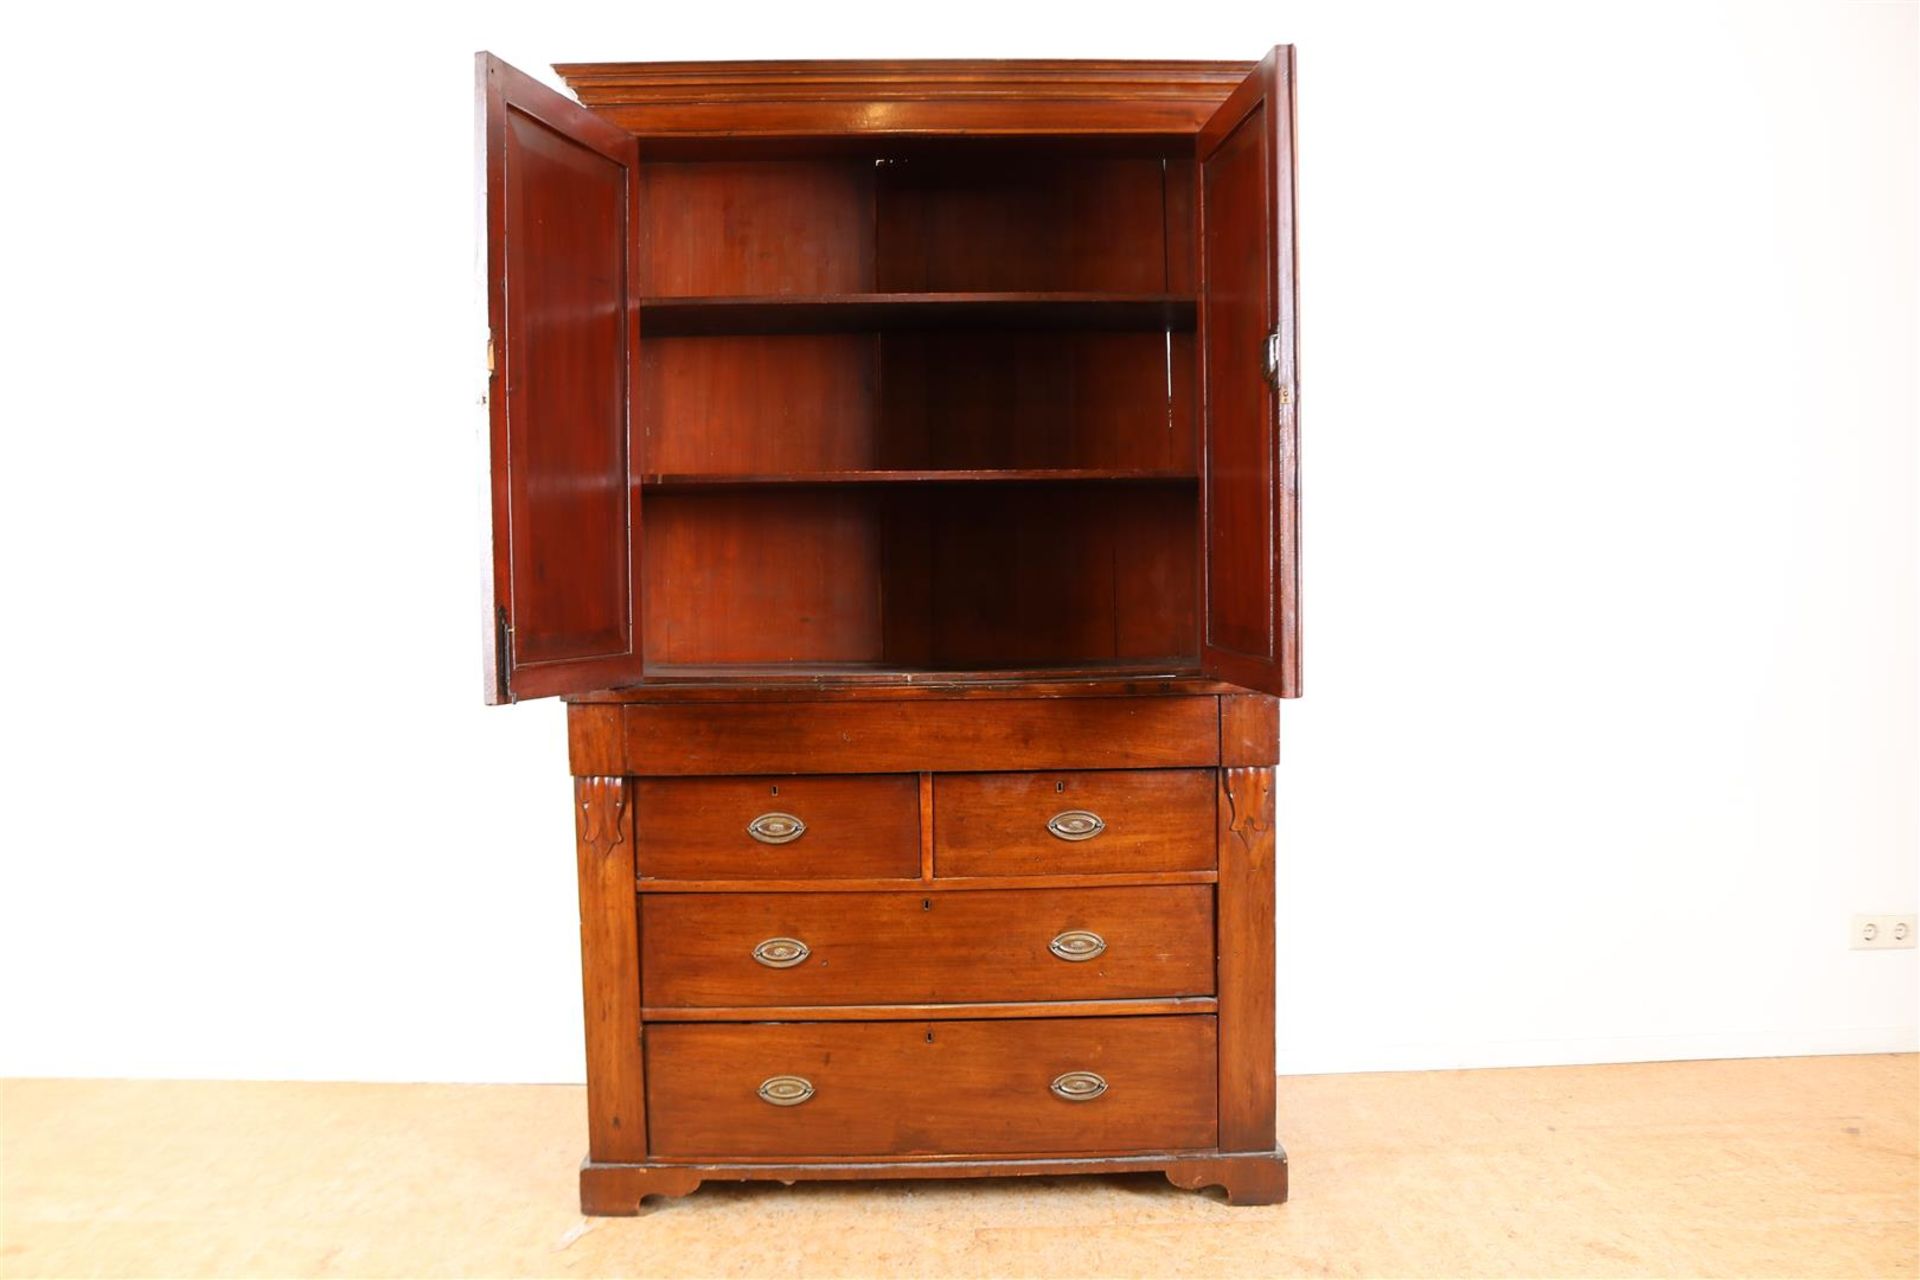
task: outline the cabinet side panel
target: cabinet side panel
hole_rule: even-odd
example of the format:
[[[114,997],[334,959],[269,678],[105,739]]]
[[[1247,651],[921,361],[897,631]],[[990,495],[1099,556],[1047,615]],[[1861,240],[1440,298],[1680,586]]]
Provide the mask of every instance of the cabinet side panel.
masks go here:
[[[1279,744],[1278,702],[1271,696],[1256,694],[1226,695],[1221,698],[1221,763],[1226,766],[1274,765],[1278,762]]]
[[[568,726],[570,771],[575,777],[616,776],[624,773],[621,759],[623,748],[619,710],[616,706],[602,705],[569,705],[568,710]]]
[[[1229,1151],[1270,1151],[1276,1146],[1275,1113],[1274,770],[1260,767],[1222,769],[1219,803],[1219,870],[1217,911],[1218,947],[1220,1147]]]
[[[633,850],[631,784],[619,776],[576,778],[575,791],[588,1092],[590,1159],[601,1162],[641,1161],[646,1153],[643,1050],[641,1040],[638,917]]]

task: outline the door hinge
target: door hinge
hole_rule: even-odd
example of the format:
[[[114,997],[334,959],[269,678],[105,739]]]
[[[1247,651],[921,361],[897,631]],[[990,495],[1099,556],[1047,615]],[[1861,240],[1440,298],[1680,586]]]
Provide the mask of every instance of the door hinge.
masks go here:
[[[1281,332],[1276,329],[1268,334],[1263,341],[1263,369],[1266,379],[1274,389],[1280,406],[1287,406],[1291,401],[1291,387],[1283,378],[1283,341]]]
[[[490,331],[485,344],[485,366],[488,374],[492,375],[496,370],[495,341]]]
[[[496,606],[496,679],[500,701],[510,703],[514,701],[510,686],[510,676],[513,664],[513,628],[508,619],[507,611],[504,606]]]

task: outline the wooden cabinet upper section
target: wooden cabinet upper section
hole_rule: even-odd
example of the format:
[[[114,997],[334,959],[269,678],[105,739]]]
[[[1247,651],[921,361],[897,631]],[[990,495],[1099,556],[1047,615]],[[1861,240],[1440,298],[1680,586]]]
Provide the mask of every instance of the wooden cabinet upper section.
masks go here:
[[[573,63],[560,67],[578,103],[483,54],[479,61],[487,283],[492,532],[487,631],[491,702],[695,678],[757,686],[794,676],[987,679],[1065,671],[1210,676],[1283,697],[1299,692],[1292,202],[1292,52],[1283,46],[1260,62]]]

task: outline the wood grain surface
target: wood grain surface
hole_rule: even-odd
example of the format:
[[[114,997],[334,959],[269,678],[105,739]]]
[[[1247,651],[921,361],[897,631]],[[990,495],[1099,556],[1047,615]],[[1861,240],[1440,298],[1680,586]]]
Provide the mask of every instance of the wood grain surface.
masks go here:
[[[1213,994],[1214,988],[1213,890],[1209,885],[988,891],[936,895],[911,892],[804,894],[645,894],[641,900],[641,989],[646,1006],[673,1007],[1103,999]],[[1058,935],[1081,930],[1095,932],[1106,942],[1105,952],[1090,960],[1063,960],[1048,949]],[[811,950],[804,963],[773,969],[754,960],[755,946],[774,938],[797,939]]]
[[[1216,840],[1214,812],[1216,783],[1214,771],[1197,769],[948,774],[935,776],[935,869],[938,876],[990,876],[1209,870],[1215,866]],[[1094,837],[1076,841],[1059,838],[1047,825],[1055,816],[1072,810],[1095,814],[1105,825]]]
[[[643,778],[634,781],[636,863],[642,879],[736,879],[916,877],[920,870],[920,785],[916,774],[815,777]],[[805,824],[803,834],[787,843],[769,844],[753,839],[748,826],[769,812],[790,815]]]
[[[1212,1147],[1215,1135],[1214,1097],[1208,1083],[1215,1052],[1214,1020],[1207,1016],[965,1022],[659,1026],[652,1032],[648,1084],[656,1159],[777,1157],[785,1159],[938,1154],[1091,1154]],[[755,1090],[773,1076],[797,1076],[812,1085],[812,1096],[796,1106],[771,1106]],[[1104,1078],[1106,1091],[1088,1100],[1067,1101],[1049,1087],[1065,1073],[1085,1071]]]

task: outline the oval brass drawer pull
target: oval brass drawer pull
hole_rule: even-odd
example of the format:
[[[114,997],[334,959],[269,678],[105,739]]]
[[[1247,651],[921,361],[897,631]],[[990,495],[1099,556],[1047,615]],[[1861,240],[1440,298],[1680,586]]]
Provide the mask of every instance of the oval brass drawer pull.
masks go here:
[[[807,1101],[814,1095],[815,1089],[811,1082],[801,1077],[789,1075],[777,1075],[768,1078],[760,1084],[757,1091],[760,1098],[771,1105],[784,1107],[797,1106]]]
[[[1095,932],[1084,930],[1071,930],[1060,933],[1050,941],[1049,950],[1058,958],[1072,962],[1082,962],[1091,960],[1102,954],[1108,948],[1105,939]]]
[[[779,969],[791,968],[804,962],[810,956],[810,948],[801,940],[785,937],[774,937],[762,941],[753,949],[752,956],[759,963],[767,967]]]
[[[801,837],[806,831],[806,824],[798,816],[780,812],[768,812],[755,817],[747,826],[747,831],[751,838],[764,844],[777,845],[789,843]]]
[[[1047,823],[1047,828],[1055,837],[1068,841],[1081,841],[1090,839],[1100,834],[1105,828],[1105,823],[1096,813],[1080,810],[1069,810],[1054,815]]]
[[[1089,1101],[1099,1097],[1107,1091],[1109,1083],[1100,1075],[1090,1071],[1072,1071],[1061,1074],[1052,1081],[1050,1087],[1052,1093],[1065,1100],[1075,1102]]]

